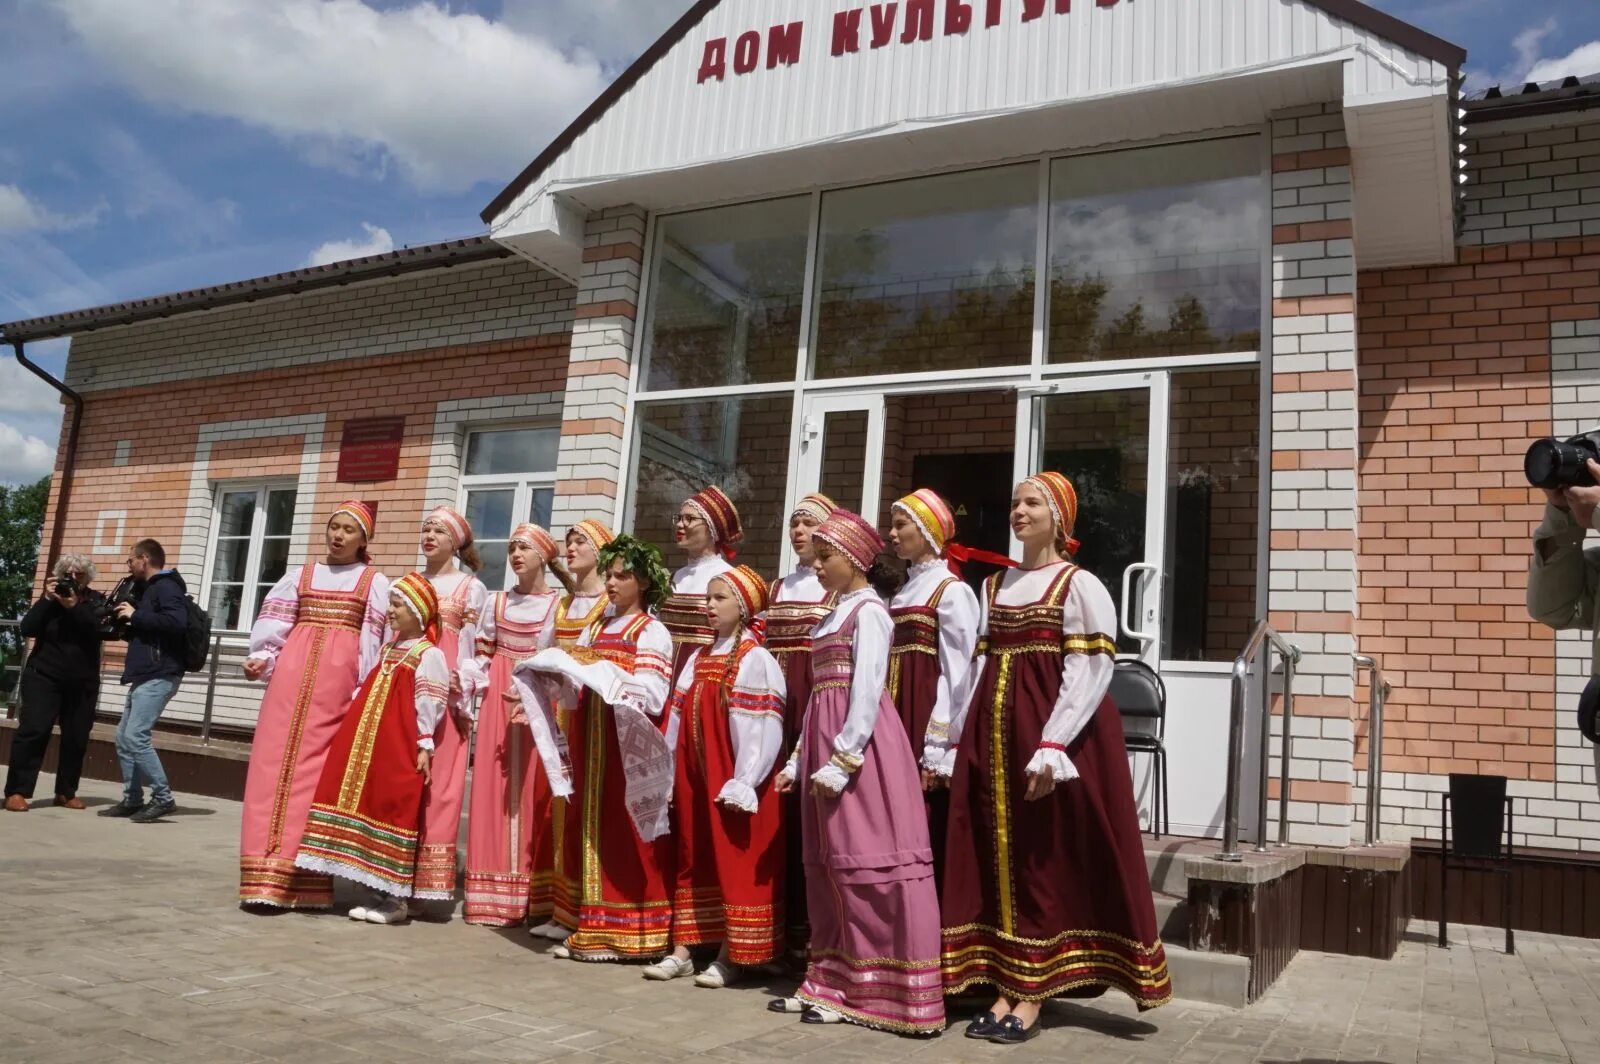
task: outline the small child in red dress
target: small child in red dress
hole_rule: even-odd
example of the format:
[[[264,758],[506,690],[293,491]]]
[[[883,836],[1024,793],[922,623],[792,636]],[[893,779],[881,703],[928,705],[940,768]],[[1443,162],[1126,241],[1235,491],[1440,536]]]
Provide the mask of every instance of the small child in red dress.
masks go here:
[[[434,732],[445,711],[450,689],[450,670],[443,653],[432,642],[439,610],[438,596],[424,576],[412,572],[391,588],[387,623],[393,636],[355,697],[331,747],[311,808],[308,826],[296,860],[298,867],[345,878],[372,889],[381,896],[375,903],[350,909],[350,918],[378,924],[402,924],[408,919],[404,899],[412,894],[424,787],[430,782]]]

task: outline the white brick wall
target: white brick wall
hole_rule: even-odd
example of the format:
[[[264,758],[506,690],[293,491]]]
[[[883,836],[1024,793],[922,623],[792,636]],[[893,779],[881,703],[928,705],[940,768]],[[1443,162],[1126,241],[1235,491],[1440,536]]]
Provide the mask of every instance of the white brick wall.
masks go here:
[[[73,340],[66,378],[69,385],[84,392],[322,363],[447,346],[562,334],[571,328],[574,290],[561,280],[518,258],[380,280],[159,321],[83,334]]]

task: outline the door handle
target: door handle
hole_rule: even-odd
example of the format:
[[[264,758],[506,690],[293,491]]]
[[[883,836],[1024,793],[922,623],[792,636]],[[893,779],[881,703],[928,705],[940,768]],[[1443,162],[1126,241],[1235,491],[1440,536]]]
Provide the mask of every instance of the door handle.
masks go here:
[[[1135,573],[1147,572],[1156,578],[1150,582],[1154,584],[1159,582],[1160,566],[1150,563],[1132,563],[1124,570],[1122,581],[1122,595],[1119,621],[1123,636],[1146,644],[1155,642],[1159,633],[1142,631],[1133,627],[1128,618],[1132,602],[1132,586]],[[1153,608],[1145,611],[1146,619],[1151,621],[1155,620],[1155,612]]]

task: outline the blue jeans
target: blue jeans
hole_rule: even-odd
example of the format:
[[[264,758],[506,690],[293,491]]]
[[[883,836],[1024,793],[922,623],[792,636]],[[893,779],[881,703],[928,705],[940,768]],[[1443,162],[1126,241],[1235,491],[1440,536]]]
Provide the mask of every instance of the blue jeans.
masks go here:
[[[131,806],[143,804],[143,782],[149,781],[152,802],[163,803],[173,800],[165,772],[152,743],[152,730],[179,686],[178,678],[153,678],[134,685],[128,691],[124,712],[118,726],[115,738],[116,749],[125,786],[124,803]]]

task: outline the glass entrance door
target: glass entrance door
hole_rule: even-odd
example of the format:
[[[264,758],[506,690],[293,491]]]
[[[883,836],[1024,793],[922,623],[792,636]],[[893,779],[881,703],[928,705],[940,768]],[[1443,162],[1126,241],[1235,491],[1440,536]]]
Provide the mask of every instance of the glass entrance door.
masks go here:
[[[1032,423],[1034,468],[1061,472],[1073,482],[1079,497],[1079,513],[1074,535],[1082,544],[1076,561],[1103,583],[1115,601],[1118,613],[1117,650],[1159,668],[1162,647],[1164,548],[1166,540],[1168,375],[1158,372],[1047,383],[1036,390]]]

